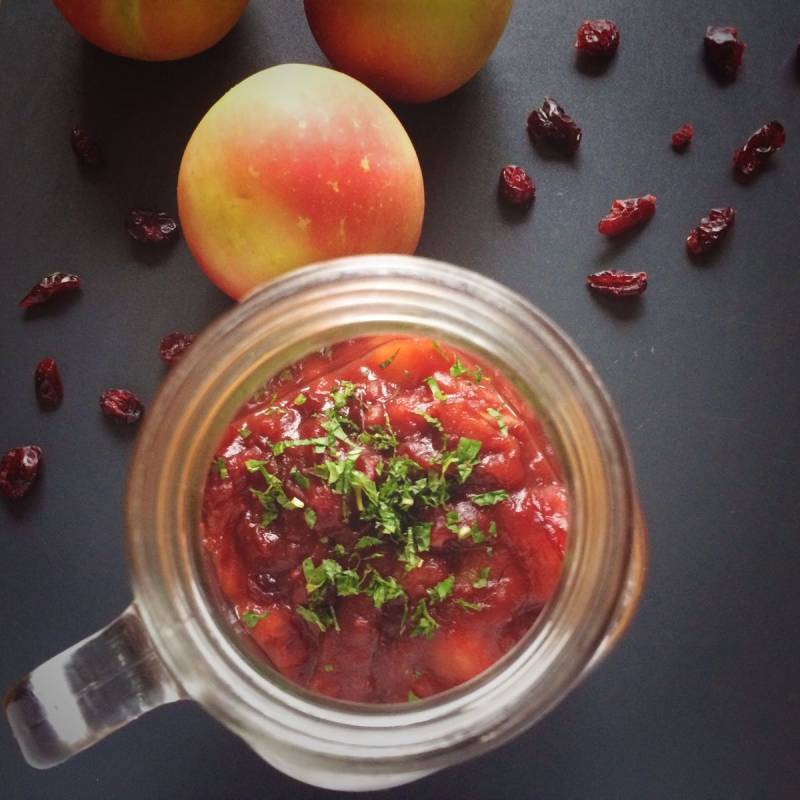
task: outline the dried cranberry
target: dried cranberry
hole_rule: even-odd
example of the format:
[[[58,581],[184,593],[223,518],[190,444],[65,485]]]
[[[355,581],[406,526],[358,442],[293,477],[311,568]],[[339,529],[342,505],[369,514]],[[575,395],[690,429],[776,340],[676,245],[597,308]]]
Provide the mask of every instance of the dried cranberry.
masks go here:
[[[546,97],[541,107],[534,109],[530,114],[527,121],[527,129],[531,139],[537,142],[545,142],[569,154],[574,154],[579,147],[583,133],[570,116],[551,97]]]
[[[100,407],[104,414],[126,424],[133,424],[139,421],[144,411],[144,407],[138,397],[128,390],[120,389],[108,389],[100,396]]]
[[[692,254],[697,255],[704,253],[716,245],[725,235],[735,219],[736,212],[733,207],[711,209],[708,216],[701,219],[699,225],[691,230],[687,238],[687,247]]]
[[[54,272],[41,279],[19,303],[19,307],[26,308],[46,302],[54,296],[79,290],[81,283],[80,279],[77,275],[58,272]]]
[[[675,150],[682,151],[686,149],[691,141],[692,140],[694,131],[691,123],[684,123],[680,128],[673,133],[671,138],[672,146]]]
[[[786,138],[784,129],[781,123],[777,121],[771,121],[760,128],[752,134],[744,145],[733,154],[733,165],[735,173],[741,177],[748,178],[760,171],[772,154],[783,147]]]
[[[582,54],[601,57],[610,57],[614,55],[618,47],[620,39],[619,30],[615,22],[605,19],[587,20],[578,27],[575,45],[576,49]]]
[[[10,499],[20,499],[28,493],[37,478],[42,462],[42,449],[35,445],[14,448],[7,452],[0,463],[0,493]]]
[[[641,295],[646,290],[648,281],[646,272],[631,273],[619,270],[609,270],[587,275],[587,286],[592,290],[600,294],[620,297]]]
[[[98,169],[104,166],[105,161],[101,150],[97,142],[84,130],[78,127],[74,127],[71,133],[71,145],[73,150],[81,165],[88,168],[94,169]]]
[[[516,206],[529,206],[535,198],[535,185],[533,180],[523,168],[515,165],[508,165],[502,169],[499,182],[499,193],[502,198],[509,203]]]
[[[159,353],[161,358],[165,363],[170,364],[177,360],[193,342],[195,338],[194,335],[181,332],[174,332],[164,337],[160,342]]]
[[[162,211],[135,209],[129,211],[126,220],[126,228],[130,236],[138,242],[146,244],[164,244],[175,240],[179,234],[179,226],[176,220]]]
[[[50,410],[57,408],[63,400],[63,384],[56,361],[49,357],[41,360],[37,365],[34,376],[35,389],[37,398],[41,407]]]
[[[656,197],[649,194],[638,198],[618,199],[613,200],[610,213],[601,220],[598,225],[599,232],[608,236],[616,236],[648,220],[654,215],[656,207]]]
[[[746,45],[739,38],[737,29],[733,27],[708,26],[704,39],[704,45],[707,63],[719,76],[727,80],[734,79],[742,62]]]

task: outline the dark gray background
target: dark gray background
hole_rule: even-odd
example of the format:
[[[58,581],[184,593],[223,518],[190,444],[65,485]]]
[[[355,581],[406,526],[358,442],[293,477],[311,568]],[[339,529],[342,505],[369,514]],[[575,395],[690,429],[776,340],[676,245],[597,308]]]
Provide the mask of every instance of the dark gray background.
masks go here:
[[[398,108],[423,162],[428,206],[420,253],[483,271],[526,295],[562,325],[592,359],[619,406],[635,456],[650,532],[651,568],[641,610],[624,641],[602,667],[541,724],[513,743],[479,760],[381,796],[387,798],[632,798],[795,798],[800,796],[800,517],[798,505],[798,401],[800,178],[800,83],[791,66],[800,28],[797,0],[660,0],[581,3],[570,0],[518,0],[505,36],[484,73],[455,95],[428,106]],[[100,419],[96,397],[108,386],[124,385],[150,398],[164,374],[156,353],[160,336],[174,329],[199,330],[230,304],[197,270],[183,242],[162,255],[145,258],[127,238],[120,222],[129,206],[175,207],[175,182],[181,152],[199,118],[226,89],[258,69],[286,61],[325,63],[308,32],[299,0],[254,0],[235,32],[214,50],[188,61],[155,66],[107,56],[80,41],[45,0],[6,0],[0,9],[0,222],[3,310],[0,314],[0,450],[31,441],[44,446],[48,466],[40,487],[21,505],[0,504],[0,687],[108,621],[130,601],[121,546],[122,493],[132,438]],[[25,766],[5,725],[0,723],[0,797],[16,800],[320,798],[327,795],[276,773],[200,709],[189,703],[158,710],[55,771],[39,773]],[[575,162],[543,159],[531,148],[525,130],[525,116],[549,93],[583,125],[584,140]],[[788,129],[788,146],[751,186],[741,187],[730,178],[730,153],[760,124],[779,117]],[[615,18],[623,32],[619,55],[604,75],[587,75],[575,67],[572,43],[577,23],[587,15]],[[708,23],[738,25],[749,47],[740,80],[724,88],[706,73],[700,56],[702,33]],[[620,244],[609,244],[594,229],[612,199],[646,192],[658,195],[658,212],[647,228]],[[687,230],[712,206],[732,204],[740,211],[735,231],[713,259],[702,267],[689,263],[683,245]],[[582,287],[585,274],[599,267],[648,269],[652,285],[640,304],[600,304]],[[36,280],[51,270],[77,271],[85,280],[84,296],[29,318],[14,305]],[[494,195],[497,173],[509,161],[527,165],[539,184],[536,206],[518,223],[500,212]],[[56,414],[37,411],[30,373],[45,354],[60,360],[67,398]],[[77,121],[96,133],[106,150],[110,168],[94,178],[80,175],[68,146],[68,129]],[[669,134],[686,119],[696,124],[696,140],[684,156],[670,151]]]

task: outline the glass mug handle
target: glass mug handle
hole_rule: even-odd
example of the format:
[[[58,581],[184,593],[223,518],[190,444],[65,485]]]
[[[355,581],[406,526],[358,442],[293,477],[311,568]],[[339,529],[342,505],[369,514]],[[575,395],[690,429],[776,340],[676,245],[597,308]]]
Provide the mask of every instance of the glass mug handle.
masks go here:
[[[167,671],[153,648],[134,603],[111,624],[44,663],[8,690],[3,703],[9,723],[25,758],[31,766],[41,769],[53,767],[92,745],[114,731],[156,707],[186,697]]]

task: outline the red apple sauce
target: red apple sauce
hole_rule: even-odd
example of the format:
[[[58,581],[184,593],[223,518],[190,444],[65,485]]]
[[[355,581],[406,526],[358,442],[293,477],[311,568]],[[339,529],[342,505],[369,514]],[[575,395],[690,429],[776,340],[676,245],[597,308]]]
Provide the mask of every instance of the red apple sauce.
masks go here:
[[[431,696],[468,680],[494,663],[525,634],[551,595],[561,572],[567,525],[567,500],[563,479],[552,448],[535,417],[501,375],[466,354],[421,337],[375,336],[351,340],[306,357],[274,379],[244,408],[222,437],[203,493],[202,538],[220,586],[243,625],[277,670],[294,682],[330,697],[374,703],[398,702]]]

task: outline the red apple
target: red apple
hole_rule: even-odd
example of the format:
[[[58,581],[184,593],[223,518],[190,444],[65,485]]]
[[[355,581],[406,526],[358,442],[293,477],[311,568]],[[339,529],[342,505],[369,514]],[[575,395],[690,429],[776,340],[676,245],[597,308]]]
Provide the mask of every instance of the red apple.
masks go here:
[[[184,58],[200,52],[214,45],[230,31],[245,10],[248,0],[53,0],[56,7],[78,33],[97,46],[116,55],[150,61],[163,61]]]
[[[179,212],[185,238],[196,259],[215,285],[237,299],[254,287],[280,273],[308,263],[345,255],[384,252],[413,254],[420,236],[424,207],[422,174],[414,148],[399,120],[379,97],[359,82],[339,72],[317,66],[286,64],[258,72],[233,88],[211,108],[192,135],[182,161],[178,183]]]
[[[494,49],[507,23],[513,0],[305,0],[305,11],[312,32],[319,45],[334,66],[362,81],[384,97],[405,102],[425,102],[439,98],[462,86],[482,68]]]

